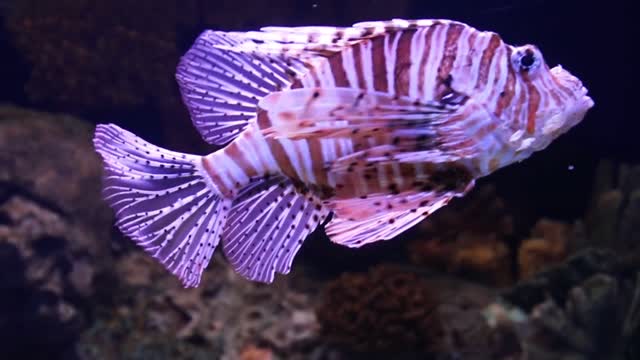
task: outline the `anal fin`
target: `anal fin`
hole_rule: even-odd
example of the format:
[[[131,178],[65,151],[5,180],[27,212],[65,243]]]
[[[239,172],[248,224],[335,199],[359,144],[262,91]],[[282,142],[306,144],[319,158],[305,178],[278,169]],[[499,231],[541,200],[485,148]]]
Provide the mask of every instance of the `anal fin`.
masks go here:
[[[309,193],[301,193],[290,180],[283,178],[273,178],[252,186],[250,191],[241,194],[232,207],[223,236],[223,249],[228,259],[235,270],[248,279],[269,283],[273,281],[275,273],[287,274],[290,270],[293,259],[307,236],[328,216],[329,210],[321,204],[321,200]]]

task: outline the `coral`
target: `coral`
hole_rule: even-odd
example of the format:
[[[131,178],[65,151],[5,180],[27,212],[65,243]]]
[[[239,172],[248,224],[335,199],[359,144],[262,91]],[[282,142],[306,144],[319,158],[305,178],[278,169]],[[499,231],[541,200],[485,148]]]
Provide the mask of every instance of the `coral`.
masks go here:
[[[486,315],[489,323],[496,331],[515,334],[520,343],[520,348],[511,355],[520,355],[527,359],[587,359],[620,358],[625,354],[638,353],[637,343],[639,320],[632,301],[640,296],[640,274],[637,264],[617,257],[613,253],[602,250],[587,250],[569,258],[566,263],[546,270],[523,282],[502,295],[502,300],[493,304],[486,309]]]
[[[85,309],[96,289],[96,276],[110,265],[109,236],[111,225],[111,214],[100,198],[101,169],[99,159],[92,155],[90,139],[91,127],[76,118],[32,112],[12,107],[0,107],[0,255],[1,273],[6,274],[0,278],[3,317],[0,321],[0,337],[5,341],[0,352],[8,352],[19,358],[38,355],[23,353],[33,351],[43,354],[65,351],[85,325]]]
[[[497,285],[508,285],[513,281],[512,258],[509,244],[513,236],[513,221],[503,201],[497,195],[493,186],[487,185],[475,190],[463,198],[453,200],[447,207],[441,209],[422,222],[418,227],[421,235],[409,244],[409,255],[413,263],[432,267]]]
[[[243,349],[240,355],[240,360],[272,360],[273,358],[272,352],[270,349],[260,348],[253,345],[250,345]]]
[[[622,252],[627,252],[639,247],[637,239],[640,238],[640,165],[634,165],[616,164],[612,161],[602,160],[599,164],[594,182],[593,196],[584,223],[585,237],[581,247],[596,246],[612,248]]]
[[[541,219],[535,225],[532,231],[530,238],[524,240],[518,249],[518,261],[520,278],[528,278],[547,267],[562,262],[569,255],[570,246],[569,242],[572,236],[572,227],[567,224],[547,219]]]
[[[322,334],[331,342],[357,352],[375,352],[394,353],[432,350],[441,329],[439,319],[433,315],[437,305],[434,300],[431,289],[417,275],[389,265],[384,265],[372,269],[367,274],[344,274],[326,286],[321,303],[317,310],[318,318],[322,326]]]

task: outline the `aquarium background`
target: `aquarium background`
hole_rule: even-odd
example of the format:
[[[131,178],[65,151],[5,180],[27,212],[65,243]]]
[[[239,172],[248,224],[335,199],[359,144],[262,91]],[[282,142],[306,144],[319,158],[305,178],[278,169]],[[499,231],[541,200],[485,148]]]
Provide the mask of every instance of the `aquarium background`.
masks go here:
[[[565,0],[418,1],[332,0],[317,1],[185,0],[58,0],[0,0],[0,335],[0,359],[572,359],[640,359],[640,253],[640,150],[636,117],[631,112],[631,60],[626,4]],[[186,289],[114,229],[112,214],[100,198],[101,164],[90,143],[96,123],[113,122],[162,147],[201,154],[215,149],[201,140],[182,105],[174,78],[176,62],[204,29],[251,30],[268,25],[348,25],[359,21],[398,18],[449,18],[499,33],[508,44],[537,44],[549,65],[561,64],[582,80],[596,103],[583,122],[543,151],[481,180],[471,194],[455,201],[397,239],[351,250],[333,244],[319,230],[305,242],[290,274],[269,285],[251,283],[234,274],[220,253],[214,258],[198,289]]]

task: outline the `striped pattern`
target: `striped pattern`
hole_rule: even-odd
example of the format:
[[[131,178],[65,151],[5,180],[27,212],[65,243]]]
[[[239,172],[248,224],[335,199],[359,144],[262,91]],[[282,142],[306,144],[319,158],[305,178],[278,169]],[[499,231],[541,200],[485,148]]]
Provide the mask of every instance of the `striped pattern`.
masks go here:
[[[489,108],[497,108],[498,95],[504,90],[498,90],[488,83],[502,84],[506,92],[510,93],[508,77],[510,65],[508,48],[495,33],[481,32],[461,23],[441,20],[424,21],[417,27],[408,22],[406,28],[391,28],[387,26],[385,31],[369,31],[375,35],[361,38],[338,51],[330,52],[315,60],[316,66],[310,67],[307,73],[293,81],[291,88],[319,88],[344,87],[385,92],[395,96],[406,96],[420,102],[440,100],[455,92],[485,100],[494,97],[497,103]],[[306,183],[334,186],[334,181],[330,181],[326,175],[327,166],[337,159],[357,151],[390,143],[392,139],[388,136],[383,135],[364,139],[354,136],[337,139],[267,140],[283,172],[289,176]],[[389,180],[385,181],[387,171],[379,171],[380,184],[374,188],[384,188],[386,182],[401,183],[407,179],[404,175],[389,174]],[[495,124],[466,133],[467,138],[473,139],[481,134],[488,134],[495,129]],[[258,115],[259,128],[263,130],[273,125],[264,113]],[[359,189],[368,189],[369,179],[358,179]],[[506,108],[511,105],[503,100],[500,107]],[[489,165],[481,165],[486,169]]]
[[[445,20],[394,20],[387,22],[364,22],[348,28],[312,27],[291,28],[271,27],[245,34],[246,41],[226,50],[293,60],[304,64],[306,71],[291,78],[290,89],[317,89],[324,93],[336,88],[358,89],[370,93],[380,92],[423,104],[437,100],[460,108],[429,141],[412,141],[420,150],[399,146],[397,136],[387,130],[374,134],[353,134],[337,137],[307,136],[293,138],[264,136],[274,125],[267,112],[259,110],[254,124],[223,151],[206,157],[211,164],[224,164],[223,170],[211,172],[216,185],[231,196],[248,183],[249,179],[268,173],[282,173],[295,181],[325,189],[324,196],[339,199],[363,197],[373,194],[395,194],[405,191],[421,192],[432,188],[461,194],[472,179],[489,174],[499,168],[526,157],[535,149],[534,144],[543,127],[544,115],[577,99],[576,91],[552,74],[546,66],[538,49],[533,46],[512,47],[506,44],[494,32],[482,32],[462,23]],[[347,159],[356,154],[386,147],[395,158],[360,166]],[[452,155],[464,159],[449,167],[459,169],[443,177],[432,168],[434,163]],[[535,66],[526,68],[521,61],[526,54],[533,54]]]
[[[530,45],[515,47],[505,44],[496,33],[478,31],[462,23],[444,20],[397,20],[359,23],[347,28],[315,27],[271,27],[248,33],[203,32],[179,64],[177,77],[183,97],[195,125],[207,142],[228,146],[205,157],[172,152],[152,145],[114,125],[98,126],[93,143],[105,161],[105,198],[116,212],[119,228],[182,280],[184,286],[196,286],[220,239],[233,269],[250,279],[271,283],[276,272],[287,273],[305,238],[333,211],[334,216],[326,231],[333,241],[352,247],[395,237],[456,197],[465,196],[477,179],[539,150],[580,121],[593,104],[581,82],[561,67],[548,69],[538,49]]]

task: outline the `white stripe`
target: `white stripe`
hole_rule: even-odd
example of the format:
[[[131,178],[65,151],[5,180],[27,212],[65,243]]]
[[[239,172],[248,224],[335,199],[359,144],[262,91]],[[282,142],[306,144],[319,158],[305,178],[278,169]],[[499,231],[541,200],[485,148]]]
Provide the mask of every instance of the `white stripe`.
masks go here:
[[[399,162],[395,161],[391,163],[393,172],[394,174],[394,179],[399,189],[404,185],[404,180],[401,174],[400,166]]]
[[[384,170],[385,163],[378,163],[376,167],[378,174],[378,180],[381,189],[385,189],[388,188],[389,184],[386,174]]]
[[[400,37],[403,33],[399,31],[394,34],[395,36],[393,42],[390,47],[389,44],[390,36],[388,35],[385,36],[385,48],[384,46],[386,65],[386,69],[388,93],[395,96],[395,68],[397,57],[397,49]]]
[[[424,56],[425,38],[427,30],[426,28],[419,28],[414,34],[411,39],[410,54],[410,59],[411,63],[409,71],[409,80],[408,92],[409,98],[413,101],[419,99],[418,88],[419,75],[418,75],[422,57]]]
[[[349,83],[350,87],[354,88],[358,88],[358,81],[357,74],[354,61],[353,52],[352,48],[348,47],[342,53],[342,65]]]
[[[304,172],[304,176],[301,176],[301,179],[310,183],[316,183],[316,179],[313,170],[313,164],[307,140],[298,140],[295,144],[300,155],[301,156],[302,168]]]
[[[296,146],[295,141],[288,139],[281,139],[277,140],[282,146],[286,153],[297,175],[302,178],[303,174],[302,164],[301,164],[296,152]]]
[[[260,161],[258,153],[249,139],[245,133],[238,138],[237,143],[237,147],[239,151],[244,158],[248,160],[251,165],[256,171],[259,174],[265,174],[265,169]]]
[[[328,88],[335,88],[335,79],[330,65],[328,61],[323,60],[320,66],[318,66],[318,76],[320,81],[321,87]]]
[[[347,138],[341,138],[339,141],[339,146],[341,150],[342,156],[348,155],[352,153],[353,151],[353,144],[351,139]]]
[[[438,73],[438,67],[443,57],[446,50],[444,48],[448,26],[437,26],[434,31],[430,43],[430,50],[428,60],[423,71],[425,72],[423,84],[422,99],[424,101],[434,100],[436,87],[438,83],[437,79]]]
[[[266,140],[263,135],[259,131],[255,131],[253,135],[253,141],[256,151],[256,153],[260,159],[262,163],[264,168],[271,172],[282,172],[276,161]],[[257,125],[255,122],[254,125],[257,129]]]
[[[335,160],[336,158],[336,154],[335,150],[336,148],[336,143],[334,139],[321,139],[321,144],[323,156],[323,159],[324,163],[330,162]]]
[[[366,41],[361,44],[361,62],[365,86],[367,90],[372,92],[375,91],[374,86],[373,60],[372,45],[371,41]]]
[[[249,183],[249,178],[243,169],[239,167],[233,159],[223,152],[220,158],[221,162],[220,166],[224,169],[229,178],[238,183],[242,186]],[[235,184],[232,184],[231,188],[235,188]],[[222,175],[221,178],[225,178]]]
[[[316,87],[315,79],[314,78],[311,74],[311,71],[308,71],[305,75],[300,78],[302,86],[306,88],[312,88]]]

